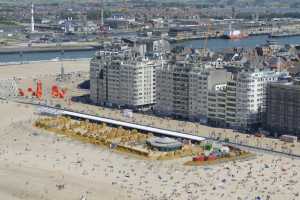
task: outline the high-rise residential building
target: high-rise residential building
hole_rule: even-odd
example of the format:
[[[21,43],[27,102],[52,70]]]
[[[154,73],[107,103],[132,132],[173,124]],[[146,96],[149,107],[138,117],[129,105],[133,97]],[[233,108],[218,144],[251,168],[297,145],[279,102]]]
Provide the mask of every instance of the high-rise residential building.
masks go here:
[[[285,75],[287,72],[280,72],[252,69],[250,70],[243,70],[233,75],[231,80],[227,82],[226,87],[224,85],[218,89],[212,90],[209,94],[208,102],[209,108],[208,120],[210,124],[221,126],[237,127],[242,128],[254,127],[262,123],[266,110],[266,94],[267,84],[271,82],[276,82],[280,76]]]
[[[236,113],[237,125],[240,127],[248,127],[255,126],[261,123],[264,114],[266,109],[266,94],[267,84],[271,82],[276,82],[281,75],[286,73],[271,71],[263,71],[255,69],[256,70],[245,70],[239,73],[238,73],[236,81]]]
[[[285,134],[290,134],[295,135],[299,137],[300,135],[300,80],[296,80],[293,82],[284,82],[272,83],[268,85],[267,90],[267,100],[266,119],[264,125],[274,136],[277,136]]]
[[[156,100],[156,70],[161,65],[159,61],[148,60],[142,55],[130,48],[125,48],[121,48],[97,52],[96,56],[91,60],[90,67],[90,75],[91,87],[90,92],[91,100],[96,104],[114,106],[133,108],[149,108],[155,104]]]
[[[236,116],[237,116],[237,98],[236,87],[237,83],[234,75],[233,75],[231,80],[227,82],[226,89],[226,103],[225,124],[226,126],[237,127],[239,127],[239,121]]]
[[[269,70],[263,70],[255,67],[251,68],[248,66],[232,70],[212,65],[208,62],[201,62],[197,54],[181,55],[170,55],[166,61],[159,60],[155,60],[157,57],[150,60],[145,57],[147,51],[144,43],[133,42],[130,46],[119,46],[97,52],[96,56],[91,60],[91,68],[90,73],[91,89],[90,93],[92,101],[97,104],[104,105],[134,108],[154,108],[156,112],[161,115],[169,116],[203,122],[207,122],[211,125],[238,128],[258,127],[265,118],[266,110],[266,94],[267,84],[273,82],[277,82],[280,77],[285,76],[288,72],[280,72]]]
[[[222,83],[224,84],[215,85],[212,90],[209,91],[208,96],[208,111],[207,116],[208,114],[208,121],[211,125],[220,126],[225,126],[226,116],[226,89],[227,85],[226,83]]]
[[[200,121],[199,120],[207,121],[207,107],[208,91],[212,89],[217,84],[226,83],[230,77],[230,73],[223,69],[207,68],[203,65],[199,65],[194,63],[187,63],[184,61],[178,61],[175,63],[168,63],[158,70],[157,75],[157,102],[155,109],[159,114]]]

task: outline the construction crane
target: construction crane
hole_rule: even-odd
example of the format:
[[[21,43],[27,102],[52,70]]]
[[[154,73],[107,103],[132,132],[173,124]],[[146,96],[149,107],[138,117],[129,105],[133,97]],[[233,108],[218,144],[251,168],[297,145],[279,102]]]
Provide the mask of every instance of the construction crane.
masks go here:
[[[207,26],[207,32],[205,33],[203,45],[202,52],[203,56],[208,50],[208,41],[210,37],[211,33],[211,20],[209,16],[208,15],[204,15],[206,16],[208,20],[206,24]],[[200,24],[200,17],[199,19],[199,26]]]
[[[208,50],[208,41],[210,37],[211,25],[211,23],[210,18],[207,24],[207,31],[204,42],[203,46],[203,50],[204,52]]]
[[[104,2],[105,1],[101,0],[101,17],[100,26],[103,27],[104,25]]]
[[[98,29],[97,32],[99,36],[103,36],[103,34],[107,34],[109,30],[109,29],[106,25],[105,27],[104,18],[104,0],[100,0],[102,1],[100,2],[101,8],[100,13],[98,13],[97,18],[97,25]]]
[[[123,0],[123,7],[121,11],[121,12],[126,13],[128,13],[128,7],[127,0]]]

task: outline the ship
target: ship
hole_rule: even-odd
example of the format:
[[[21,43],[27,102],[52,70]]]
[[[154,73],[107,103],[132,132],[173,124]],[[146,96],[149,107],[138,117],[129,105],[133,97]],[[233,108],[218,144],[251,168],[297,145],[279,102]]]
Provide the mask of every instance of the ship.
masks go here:
[[[225,32],[224,33],[223,38],[228,39],[236,40],[237,39],[241,39],[249,37],[249,35],[239,30],[232,30],[231,25],[229,27],[229,31]]]

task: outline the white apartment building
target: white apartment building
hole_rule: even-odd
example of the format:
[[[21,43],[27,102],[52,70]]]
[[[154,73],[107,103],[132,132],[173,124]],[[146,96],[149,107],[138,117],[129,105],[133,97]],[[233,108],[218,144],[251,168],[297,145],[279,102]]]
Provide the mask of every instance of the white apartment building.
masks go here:
[[[283,73],[284,72],[266,71],[255,70],[253,71],[243,71],[238,73],[236,81],[236,122],[239,127],[248,127],[260,123],[263,116],[262,116],[266,109],[266,94],[267,84],[271,82],[276,82]]]
[[[254,126],[261,123],[266,107],[266,89],[268,83],[277,81],[281,75],[286,74],[286,72],[265,71],[255,70],[245,70],[233,75],[231,80],[227,82],[226,87],[224,87],[220,90],[216,90],[210,93],[208,101],[209,109],[209,114],[208,116],[209,122],[215,125],[221,126],[240,127],[244,128]]]
[[[133,53],[129,50],[117,52],[115,51],[101,51],[91,60],[90,67],[90,81],[91,83],[90,96],[93,103],[103,105],[116,106],[132,108],[147,108],[152,106],[156,101],[156,70],[161,64],[155,61],[150,61],[141,56],[137,56],[136,53]]]
[[[157,102],[155,109],[159,114],[200,121],[207,121],[207,109],[208,91],[212,89],[214,85],[227,82],[230,77],[230,73],[223,69],[207,68],[193,64],[186,64],[183,60],[182,62],[168,63],[158,70],[157,75]]]

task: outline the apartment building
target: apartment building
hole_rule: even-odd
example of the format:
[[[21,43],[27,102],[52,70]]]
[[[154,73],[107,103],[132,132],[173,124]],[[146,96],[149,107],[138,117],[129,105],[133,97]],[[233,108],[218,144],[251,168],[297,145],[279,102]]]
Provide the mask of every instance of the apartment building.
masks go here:
[[[294,82],[284,82],[272,83],[268,85],[267,90],[267,100],[266,119],[264,125],[276,137],[283,134],[289,134],[293,135],[300,136],[300,80],[294,80]]]
[[[130,48],[124,48],[122,49],[115,49],[108,51],[99,51],[91,61],[90,66],[90,79],[91,83],[90,96],[93,103],[103,105],[133,108],[150,108],[156,103],[156,70],[161,64],[157,61],[153,61],[146,59],[146,58]]]
[[[221,89],[216,89],[211,91],[209,95],[208,103],[209,107],[209,112],[208,119],[211,124],[219,126],[224,126],[244,128],[253,127],[261,123],[264,116],[266,112],[266,94],[267,84],[271,82],[276,82],[280,76],[287,74],[285,72],[265,71],[254,69],[250,70],[243,70],[233,75],[230,81],[227,82],[226,86],[222,85]]]
[[[261,123],[265,113],[266,109],[266,94],[267,84],[271,82],[276,82],[280,76],[285,74],[281,72],[269,71],[262,71],[255,69],[253,70],[245,70],[239,73],[238,72],[236,83],[236,119],[238,127],[248,127],[255,126]]]
[[[208,114],[207,112],[208,118],[208,123],[212,125],[219,126],[225,126],[226,112],[226,91],[227,83],[222,83],[224,84],[215,85],[212,90],[208,93]]]
[[[175,63],[168,63],[158,70],[157,75],[157,102],[155,109],[159,114],[200,121],[207,121],[208,99],[208,93],[216,84],[225,83],[230,79],[230,73],[223,69],[207,68],[203,64],[199,66],[198,64],[192,63],[187,63],[183,61],[178,61]]]

